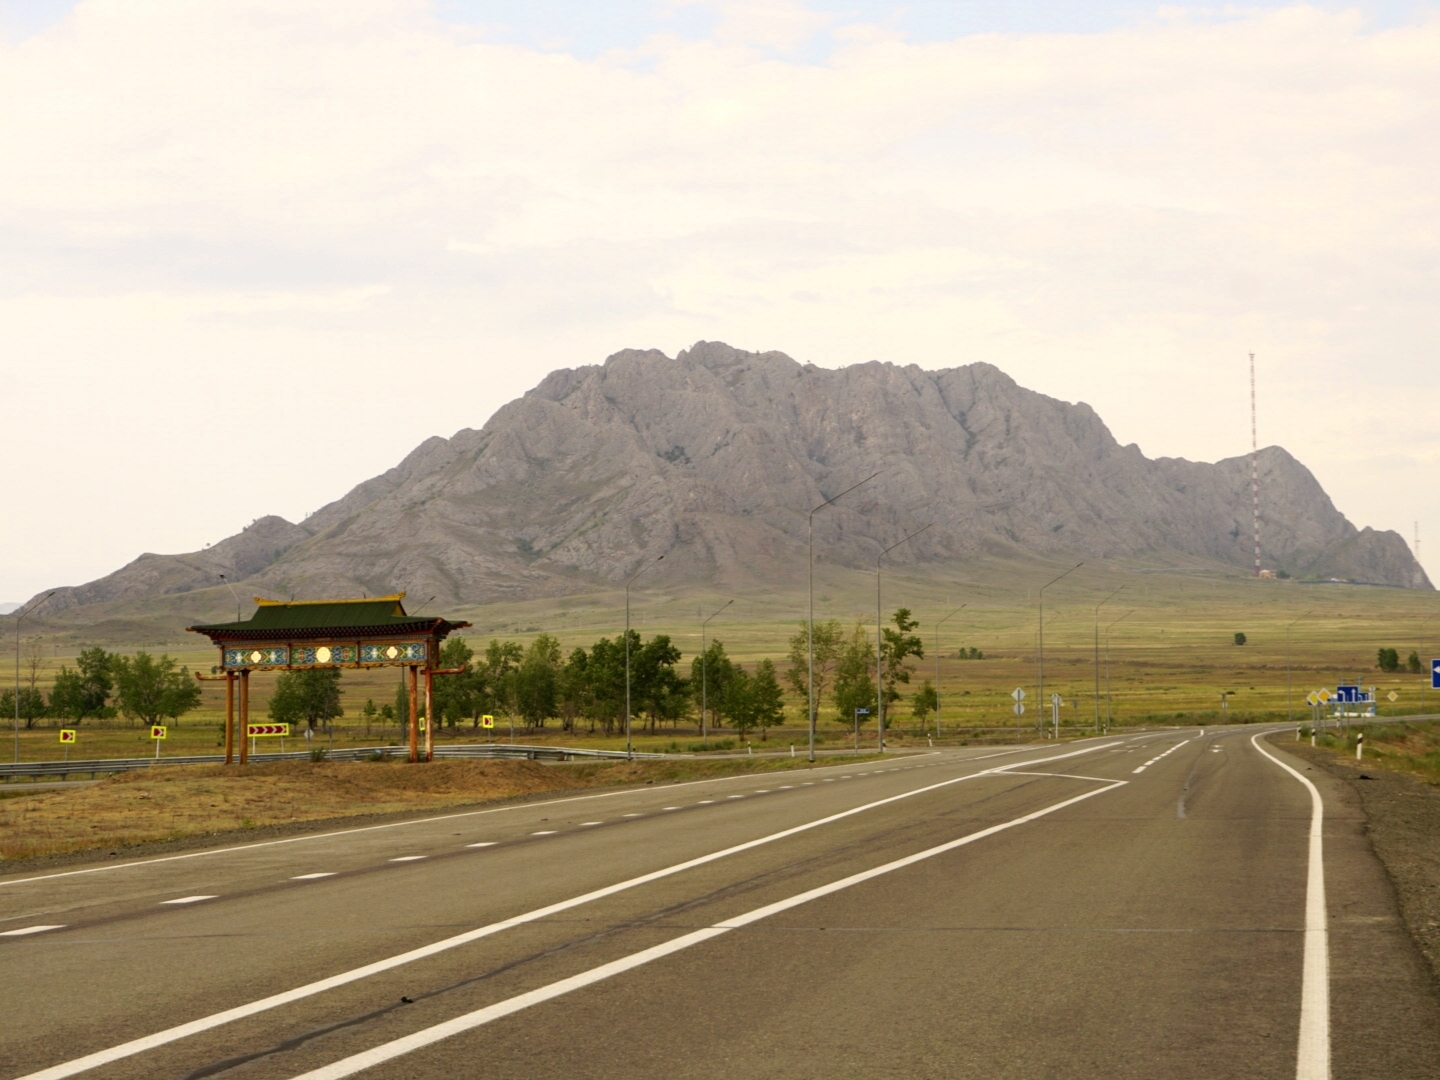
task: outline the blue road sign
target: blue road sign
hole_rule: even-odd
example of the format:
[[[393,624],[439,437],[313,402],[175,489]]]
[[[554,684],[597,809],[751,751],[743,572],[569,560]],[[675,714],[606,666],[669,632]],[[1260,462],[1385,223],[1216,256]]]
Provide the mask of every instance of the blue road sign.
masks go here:
[[[1432,689],[1440,689],[1440,658],[1436,658],[1431,660],[1432,674]]]
[[[855,710],[857,714],[864,715],[869,715],[871,711],[867,708],[859,708]]]
[[[1339,684],[1336,689],[1333,700],[1342,703],[1357,703],[1362,699],[1359,685],[1351,685]]]

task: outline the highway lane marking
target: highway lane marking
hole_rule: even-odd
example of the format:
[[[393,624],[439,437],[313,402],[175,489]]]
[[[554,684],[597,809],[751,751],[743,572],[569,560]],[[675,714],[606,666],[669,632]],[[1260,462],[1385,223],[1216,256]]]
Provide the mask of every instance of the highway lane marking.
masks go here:
[[[483,848],[491,846],[496,846],[497,842],[478,842],[465,845],[468,848]],[[584,823],[587,824],[598,824],[596,823]]]
[[[634,818],[644,816],[642,813],[627,813],[622,815],[622,817],[629,818]]]
[[[427,856],[421,855],[411,855],[407,856],[394,857],[388,860],[390,862],[409,862],[422,860],[428,857]]]
[[[533,836],[548,836],[557,834],[558,830],[541,830],[530,833]]]
[[[703,805],[712,804],[716,801],[712,799],[706,799],[698,801],[697,805]]]
[[[8,931],[0,932],[0,937],[20,937],[57,929],[63,929],[65,924],[52,924],[50,925],[37,925]]]
[[[290,880],[302,881],[315,880],[335,876],[335,872],[317,872],[293,876]]]
[[[675,811],[681,809],[679,806],[668,806],[661,809],[664,811]]]
[[[216,855],[230,854],[275,846],[346,836],[409,826],[431,824],[478,816],[638,794],[646,789],[639,787],[559,799],[519,803],[497,807],[326,832],[154,858],[0,881],[0,888],[56,879],[124,869],[129,869]],[[742,779],[743,775],[682,782],[666,786],[667,790],[685,787],[707,785]],[[1037,747],[1022,747],[998,753],[958,759],[954,764],[962,765],[999,756],[1041,749]],[[817,767],[824,770],[847,767],[842,764]]]
[[[1311,816],[1309,832],[1301,1006],[1296,1071],[1296,1080],[1330,1080],[1330,1038],[1328,954],[1328,921],[1323,864],[1323,802],[1317,788],[1308,778],[1261,747],[1257,741],[1261,733],[1257,733],[1249,740],[1260,753],[1300,781],[1308,791],[1311,799]]]
[[[1108,748],[1111,743],[1054,756],[985,769],[971,774],[940,781],[839,812],[585,893],[349,970],[79,1057],[21,1077],[16,1080],[59,1080],[239,1020],[476,941],[514,927],[524,925],[694,868],[884,806],[971,780],[1004,774],[1022,765],[1040,765]]]
[[[1178,743],[1177,743],[1165,751],[1133,770],[1137,774],[1143,772],[1149,767],[1185,745],[1193,739],[1188,738]]]
[[[1127,780],[1102,780],[1106,786],[925,850],[800,893],[561,980],[474,1011],[291,1078],[295,1080],[339,1080],[457,1035],[640,967],[775,915],[946,853],[1125,785]]]
[[[192,895],[185,897],[163,901],[161,905],[186,905],[212,899],[219,898],[215,895]]]

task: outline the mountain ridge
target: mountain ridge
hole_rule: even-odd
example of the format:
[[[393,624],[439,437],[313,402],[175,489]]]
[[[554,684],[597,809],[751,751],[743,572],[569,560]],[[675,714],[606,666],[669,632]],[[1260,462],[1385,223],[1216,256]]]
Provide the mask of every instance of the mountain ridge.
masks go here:
[[[1135,444],[1121,445],[1089,404],[1064,402],[1025,388],[985,361],[936,370],[874,361],[835,370],[800,364],[781,352],[748,353],[717,342],[701,342],[671,358],[656,350],[622,350],[599,364],[556,370],[476,428],[426,439],[390,470],[365,481],[298,524],[267,516],[202,553],[143,556],[103,579],[58,591],[54,610],[213,588],[222,572],[251,592],[312,596],[400,590],[450,603],[561,595],[614,585],[663,554],[656,578],[725,584],[783,581],[803,563],[808,510],[875,471],[882,476],[815,518],[817,554],[846,566],[872,565],[879,550],[931,521],[936,526],[887,558],[899,563],[981,555],[1106,558],[1168,552],[1211,560],[1244,571],[1252,564],[1249,455],[1208,463],[1144,456]],[[1293,574],[1426,588],[1431,585],[1398,533],[1357,528],[1341,515],[1309,470],[1279,446],[1258,452],[1262,480],[1262,546],[1267,566]]]

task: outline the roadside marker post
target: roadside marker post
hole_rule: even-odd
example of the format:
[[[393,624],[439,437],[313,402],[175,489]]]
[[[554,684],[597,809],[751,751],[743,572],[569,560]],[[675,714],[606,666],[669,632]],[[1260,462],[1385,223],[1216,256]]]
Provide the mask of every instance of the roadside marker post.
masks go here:
[[[1356,751],[1356,761],[1363,760],[1363,754],[1364,734],[1363,730],[1357,734]]]
[[[1060,717],[1060,711],[1063,700],[1060,694],[1056,693],[1052,693],[1051,697],[1053,730],[1054,737],[1057,741],[1059,737]]]
[[[70,745],[76,742],[78,732],[74,729],[61,729],[59,733],[59,741],[64,747],[64,759],[67,764]]]
[[[155,759],[159,760],[161,743],[167,736],[167,728],[163,725],[152,725],[150,732],[150,736],[155,743]]]

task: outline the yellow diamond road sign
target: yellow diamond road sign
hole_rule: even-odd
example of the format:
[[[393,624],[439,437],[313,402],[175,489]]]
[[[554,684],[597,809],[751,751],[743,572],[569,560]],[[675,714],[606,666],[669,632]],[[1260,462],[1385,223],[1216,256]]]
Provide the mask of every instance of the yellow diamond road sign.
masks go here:
[[[1328,702],[1332,696],[1327,689],[1322,689],[1317,692],[1317,696],[1322,704]]]
[[[1398,694],[1392,690],[1388,695],[1388,700],[1392,702],[1398,700]]]
[[[1313,707],[1319,704],[1320,700],[1317,694],[1313,691],[1307,696],[1306,701]]]

